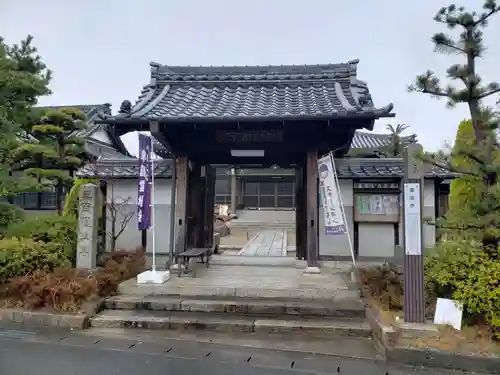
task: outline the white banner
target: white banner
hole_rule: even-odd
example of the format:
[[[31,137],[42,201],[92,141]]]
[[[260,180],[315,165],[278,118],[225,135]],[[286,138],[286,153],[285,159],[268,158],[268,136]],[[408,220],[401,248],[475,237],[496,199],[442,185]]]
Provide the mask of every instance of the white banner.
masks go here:
[[[321,204],[324,210],[325,222],[325,235],[334,235],[345,234],[347,233],[347,229],[342,210],[341,201],[337,184],[336,170],[333,164],[333,159],[330,154],[318,159],[319,188]]]
[[[422,255],[422,234],[421,227],[422,223],[420,193],[420,183],[404,183],[404,206],[405,208],[404,213],[405,253],[408,255]]]

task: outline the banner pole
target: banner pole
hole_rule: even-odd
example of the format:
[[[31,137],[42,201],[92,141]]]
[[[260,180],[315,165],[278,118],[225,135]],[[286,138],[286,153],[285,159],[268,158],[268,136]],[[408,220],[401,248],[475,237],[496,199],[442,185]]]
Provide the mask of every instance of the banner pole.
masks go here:
[[[149,154],[151,166],[150,165],[151,175],[151,201],[150,205],[151,213],[152,242],[152,271],[156,273],[156,251],[155,228],[155,173],[154,169],[153,146],[153,138],[154,137],[150,136],[150,142],[151,140],[150,148],[150,152]]]
[[[338,176],[335,164],[335,160],[331,151],[330,153],[331,163],[333,168],[334,174],[334,179],[336,186],[337,193],[338,195],[341,208],[341,213],[345,224],[347,236],[352,258],[354,268],[356,268],[356,263],[353,246],[348,223],[346,218],[343,199],[342,200],[342,196],[339,183]]]

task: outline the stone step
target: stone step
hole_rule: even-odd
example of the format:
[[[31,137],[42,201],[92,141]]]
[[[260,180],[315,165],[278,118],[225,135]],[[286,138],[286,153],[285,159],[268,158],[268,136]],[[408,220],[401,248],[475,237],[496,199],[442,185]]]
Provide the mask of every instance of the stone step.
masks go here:
[[[147,297],[119,295],[104,300],[104,308],[110,310],[162,311],[220,313],[239,315],[248,315],[274,317],[290,316],[295,317],[324,317],[347,318],[365,318],[365,309],[360,299],[348,299],[334,302],[294,300],[280,300],[261,298],[240,298],[234,297],[230,298],[212,297],[174,297],[152,296]]]
[[[195,312],[115,310],[105,310],[90,319],[90,326],[94,328],[130,328],[159,330],[163,329],[185,331],[194,331],[198,330],[228,333],[234,332],[243,333],[253,333],[265,337],[273,334],[305,337],[319,339],[330,339],[336,337],[371,337],[371,330],[368,324],[363,320],[337,319],[316,317],[312,318],[276,319],[269,317],[258,317],[246,315],[236,315]]]
[[[239,223],[241,224],[231,224],[230,228],[232,232],[237,231],[247,231],[260,230],[271,229],[269,230],[278,229],[291,230],[295,230],[296,226],[295,224],[288,224],[284,223],[280,224],[276,223],[249,224]]]

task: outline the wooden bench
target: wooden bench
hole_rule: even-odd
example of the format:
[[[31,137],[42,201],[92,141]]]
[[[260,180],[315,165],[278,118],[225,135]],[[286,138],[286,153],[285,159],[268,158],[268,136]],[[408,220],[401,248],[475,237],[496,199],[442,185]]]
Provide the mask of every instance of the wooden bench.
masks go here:
[[[190,268],[190,261],[194,258],[199,258],[199,262],[196,263],[206,264],[205,265],[207,269],[209,266],[209,261],[212,254],[212,248],[191,248],[186,251],[179,254],[179,259],[178,276],[180,277],[183,271],[186,274],[192,271],[192,277],[196,276],[195,268]]]

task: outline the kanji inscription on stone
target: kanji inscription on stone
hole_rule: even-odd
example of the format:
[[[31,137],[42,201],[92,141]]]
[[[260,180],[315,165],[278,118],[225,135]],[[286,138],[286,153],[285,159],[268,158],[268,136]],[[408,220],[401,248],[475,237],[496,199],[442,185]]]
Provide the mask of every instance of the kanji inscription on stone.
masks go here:
[[[99,191],[97,186],[93,184],[85,184],[80,187],[78,214],[78,237],[76,263],[77,268],[89,269],[93,269],[96,267],[98,244],[98,215],[99,211],[98,198]]]

